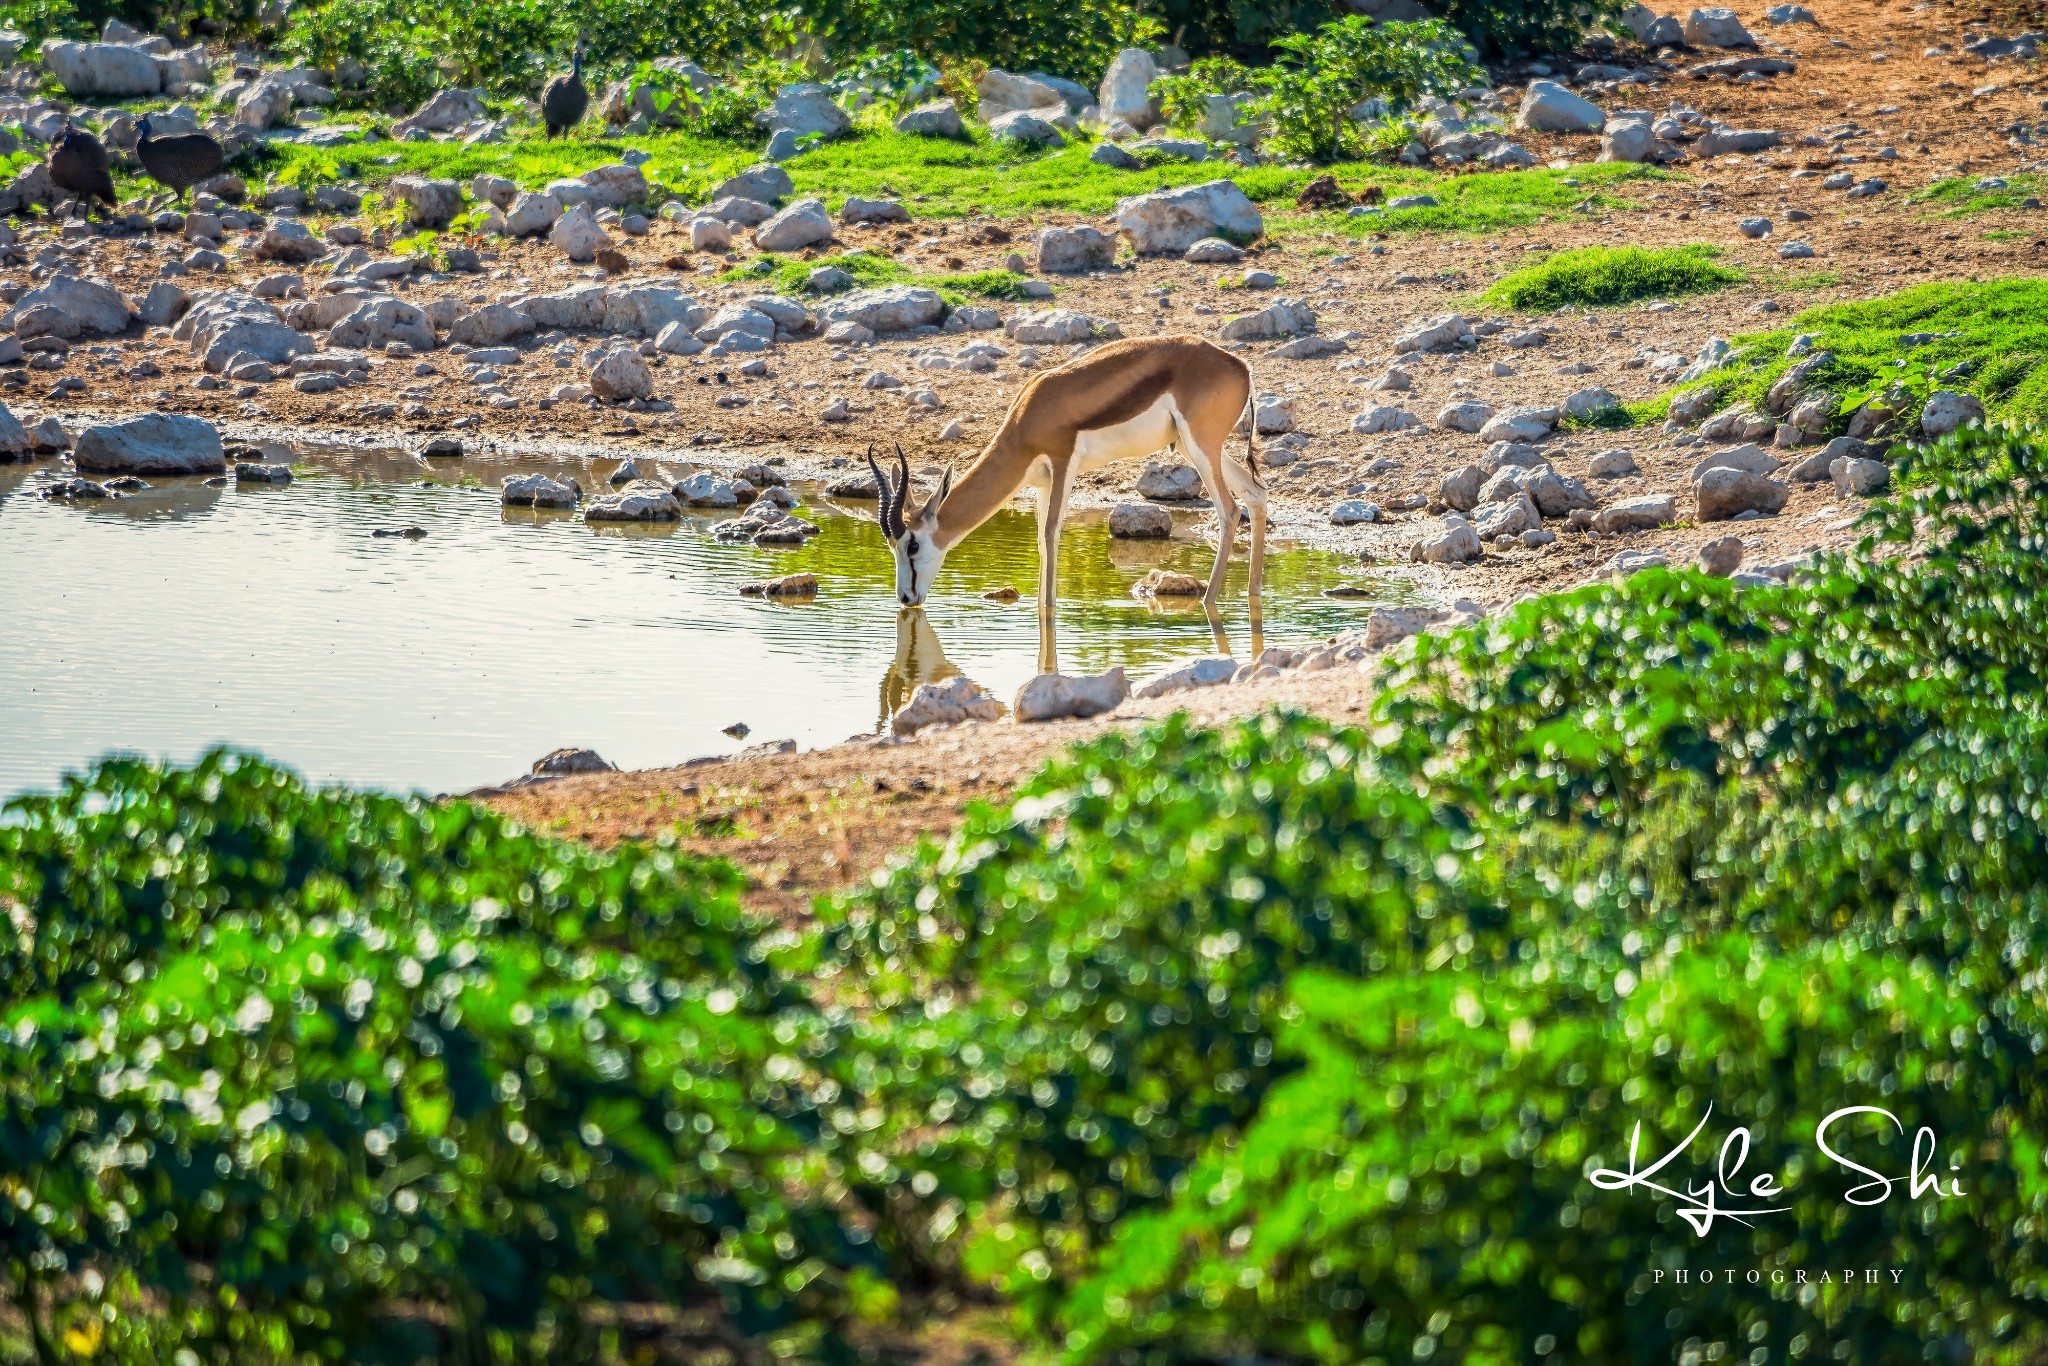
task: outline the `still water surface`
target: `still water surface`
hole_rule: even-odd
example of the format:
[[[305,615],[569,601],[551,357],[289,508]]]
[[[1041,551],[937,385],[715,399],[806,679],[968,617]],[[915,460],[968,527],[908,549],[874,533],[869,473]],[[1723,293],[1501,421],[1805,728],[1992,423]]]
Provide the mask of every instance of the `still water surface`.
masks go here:
[[[252,749],[321,781],[450,792],[510,778],[558,745],[590,746],[621,767],[655,766],[783,737],[810,747],[877,730],[915,684],[964,672],[1006,699],[1037,669],[1035,521],[1023,504],[1001,513],[953,553],[922,615],[896,611],[890,558],[865,502],[839,502],[800,486],[821,535],[803,548],[722,547],[708,533],[725,512],[658,527],[589,526],[577,514],[500,508],[496,488],[509,475],[538,470],[601,492],[616,461],[578,458],[422,462],[407,454],[326,449],[272,450],[301,471],[290,487],[219,487],[170,478],[116,502],[67,504],[36,498],[55,466],[0,466],[0,797],[41,789],[110,751],[187,761],[214,744]],[[1070,525],[1061,548],[1059,662],[1070,672],[1124,665],[1136,675],[1215,648],[1200,609],[1158,611],[1128,595],[1130,584],[1160,565],[1205,577],[1213,552],[1185,512],[1172,542],[1112,542],[1098,513]],[[1402,585],[1365,578],[1346,556],[1282,547],[1268,555],[1266,637],[1294,642],[1356,624],[1375,601],[1399,601]],[[817,572],[824,584],[816,600],[789,605],[738,596],[742,583],[797,570]],[[1248,651],[1241,550],[1234,563],[1224,619],[1240,659]],[[1377,598],[1327,599],[1321,590],[1346,582],[1384,590]],[[988,603],[980,594],[1007,584],[1025,592],[1016,604]],[[425,529],[423,539],[372,537],[376,528]],[[720,733],[738,721],[752,728],[745,742]]]

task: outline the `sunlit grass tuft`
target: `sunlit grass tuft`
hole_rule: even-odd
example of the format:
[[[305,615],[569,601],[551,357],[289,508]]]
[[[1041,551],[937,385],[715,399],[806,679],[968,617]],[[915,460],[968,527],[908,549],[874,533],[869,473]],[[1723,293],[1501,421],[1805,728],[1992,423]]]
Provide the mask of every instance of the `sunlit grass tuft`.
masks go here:
[[[1483,296],[1488,303],[1519,310],[1546,310],[1566,305],[1613,306],[1641,300],[1707,292],[1742,280],[1741,272],[1715,263],[1719,248],[1702,244],[1674,248],[1592,247],[1564,251],[1502,278]]]

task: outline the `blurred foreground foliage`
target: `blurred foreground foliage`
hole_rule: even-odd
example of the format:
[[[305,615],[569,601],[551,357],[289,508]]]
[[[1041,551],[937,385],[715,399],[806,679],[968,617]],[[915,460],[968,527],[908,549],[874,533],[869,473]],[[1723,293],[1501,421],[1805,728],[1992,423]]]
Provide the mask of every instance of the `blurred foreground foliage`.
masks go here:
[[[2023,433],[1971,431],[1907,462],[1902,495],[1873,507],[1867,544],[1768,589],[1662,569],[1540,600],[1411,651],[1362,728],[1277,713],[1208,732],[1174,720],[1097,739],[1052,761],[1005,806],[978,808],[947,845],[919,848],[801,934],[751,921],[729,873],[657,845],[598,852],[528,835],[473,807],[308,788],[256,760],[217,754],[184,771],[114,760],[54,797],[16,801],[0,833],[0,1279],[39,1360],[604,1362],[872,1356],[873,1332],[971,1294],[999,1293],[1027,1332],[1076,1363],[1272,1357],[1323,1362],[2036,1361],[2042,1350],[2048,844],[2045,840],[2048,446]],[[1732,1127],[1752,1135],[1721,1206],[1749,1206],[1752,1177],[1775,1175],[1774,1212],[1694,1230],[1672,1199],[1589,1179],[1677,1148],[1706,1120],[1663,1184],[1703,1181]],[[1883,1107],[1836,1122],[1828,1142],[1901,1185],[1882,1203],[1844,1200],[1865,1178],[1821,1152],[1820,1121],[1842,1106]],[[1907,1192],[1920,1126],[1937,1135],[1919,1165],[1964,1195]]]

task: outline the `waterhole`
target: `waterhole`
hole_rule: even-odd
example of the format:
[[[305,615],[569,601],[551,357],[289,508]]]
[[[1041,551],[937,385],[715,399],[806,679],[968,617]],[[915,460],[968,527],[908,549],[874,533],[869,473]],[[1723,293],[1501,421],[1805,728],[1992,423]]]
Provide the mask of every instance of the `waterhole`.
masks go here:
[[[0,795],[47,789],[105,753],[129,753],[184,763],[216,744],[249,749],[320,780],[441,793],[505,780],[560,745],[589,746],[620,767],[653,767],[775,739],[817,746],[880,729],[916,684],[964,672],[1006,700],[1038,667],[1035,518],[1024,503],[1001,512],[952,553],[922,613],[899,613],[873,505],[795,486],[821,535],[799,548],[718,545],[708,529],[729,511],[653,526],[586,525],[579,513],[500,508],[497,486],[513,474],[540,472],[603,492],[616,459],[420,460],[404,452],[272,448],[298,475],[283,488],[167,478],[117,500],[62,502],[37,496],[61,472],[53,463],[0,467]],[[1130,597],[1130,586],[1156,566],[1206,577],[1213,554],[1201,512],[1178,512],[1172,541],[1113,541],[1101,513],[1076,514],[1061,543],[1058,626],[1061,667],[1071,673],[1124,665],[1135,677],[1215,648],[1196,601],[1160,609]],[[1376,579],[1349,557],[1276,543],[1268,555],[1265,639],[1296,643],[1358,624],[1372,605],[1405,600],[1400,581]],[[805,570],[822,580],[816,598],[792,604],[740,596],[746,582]],[[1231,646],[1244,659],[1250,646],[1241,548],[1222,608]],[[1012,604],[982,597],[1007,585],[1022,593]],[[1367,595],[1336,600],[1324,592],[1345,584]],[[374,536],[416,526],[425,536]]]

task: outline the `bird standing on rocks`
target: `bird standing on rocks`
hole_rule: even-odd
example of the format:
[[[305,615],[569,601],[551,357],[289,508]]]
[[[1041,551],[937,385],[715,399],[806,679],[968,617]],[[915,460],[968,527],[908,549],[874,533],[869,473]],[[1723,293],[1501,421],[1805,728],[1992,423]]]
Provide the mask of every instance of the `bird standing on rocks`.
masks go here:
[[[583,120],[589,104],[589,93],[582,79],[581,68],[585,44],[579,39],[573,52],[571,73],[551,79],[544,87],[541,98],[541,108],[547,137],[552,138],[565,134]]]
[[[92,199],[102,201],[110,212],[118,207],[106,150],[95,135],[75,126],[67,119],[51,146],[49,173],[56,186],[70,195],[72,208],[82,207],[90,215]]]
[[[224,151],[218,141],[203,133],[178,134],[160,137],[154,135],[150,119],[146,115],[138,124],[138,137],[135,150],[145,172],[152,179],[169,189],[181,200],[193,187],[222,172],[225,165]]]

